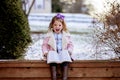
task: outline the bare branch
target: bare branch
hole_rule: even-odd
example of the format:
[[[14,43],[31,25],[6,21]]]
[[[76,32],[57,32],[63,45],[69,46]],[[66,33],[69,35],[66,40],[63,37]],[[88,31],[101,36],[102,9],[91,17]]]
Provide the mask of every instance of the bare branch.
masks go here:
[[[104,25],[100,30],[99,28],[99,33],[97,30],[96,37],[98,39],[96,43],[102,47],[99,48],[103,47],[107,47],[106,46],[110,49],[111,49],[111,51],[113,50],[116,54],[117,55],[118,55],[119,60],[120,58],[120,4],[115,1],[112,3],[109,2],[107,8],[109,5],[110,9],[110,10],[106,12],[104,12],[104,14],[99,15],[101,16],[97,16],[101,19],[100,20]]]
[[[27,18],[28,17],[33,6],[35,2],[35,0],[32,0],[32,2],[27,13],[26,14]]]

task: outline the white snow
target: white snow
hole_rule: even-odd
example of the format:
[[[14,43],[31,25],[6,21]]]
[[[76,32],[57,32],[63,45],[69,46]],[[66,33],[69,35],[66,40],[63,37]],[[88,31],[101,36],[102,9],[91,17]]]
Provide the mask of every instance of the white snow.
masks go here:
[[[93,47],[91,39],[87,37],[80,35],[73,35],[72,33],[72,36],[74,47],[73,55],[72,55],[75,61],[76,60],[97,60],[95,59],[100,60],[104,60],[114,58],[116,55],[112,52],[110,51],[106,54],[95,54],[95,49]],[[41,47],[43,41],[44,35],[45,34],[40,34],[42,35],[32,35],[32,37],[37,38],[33,43],[31,43],[27,50],[25,57],[25,59],[30,60],[41,60],[43,59]],[[88,40],[86,39],[90,39],[90,41]]]
[[[116,56],[112,51],[108,51],[107,54],[95,54],[95,50],[93,43],[94,42],[92,37],[90,37],[94,34],[93,31],[94,27],[90,27],[94,24],[87,22],[89,23],[83,23],[72,21],[74,22],[67,22],[67,24],[69,31],[75,32],[79,32],[81,34],[72,34],[72,38],[74,46],[74,49],[72,57],[75,59],[73,60],[104,60],[109,59],[117,57]],[[33,43],[31,43],[27,50],[25,54],[25,57],[24,58],[28,60],[41,60],[43,59],[41,47],[43,41],[44,35],[45,34],[32,34],[31,36],[33,40]],[[43,20],[43,16],[48,16],[49,18],[46,18],[46,20],[48,20],[48,21],[42,21],[39,20],[38,21],[38,17],[34,18],[37,19],[37,20],[32,20],[31,21],[32,17],[29,18],[29,22],[31,31],[37,31],[35,32],[42,31],[47,31],[48,27],[49,24],[49,19],[52,17],[50,16],[56,15],[54,14],[37,14],[37,16],[41,16],[42,16],[41,20],[42,18]],[[86,17],[86,21],[91,20],[93,19],[89,19],[90,17],[86,15],[80,14],[82,15],[78,14],[75,15],[71,14],[63,14],[65,15],[69,18],[66,20],[74,20],[74,19],[78,21],[80,21],[79,18],[82,20],[83,20],[83,17]],[[82,18],[82,19],[80,18],[81,16]],[[84,20],[85,22],[85,19]]]

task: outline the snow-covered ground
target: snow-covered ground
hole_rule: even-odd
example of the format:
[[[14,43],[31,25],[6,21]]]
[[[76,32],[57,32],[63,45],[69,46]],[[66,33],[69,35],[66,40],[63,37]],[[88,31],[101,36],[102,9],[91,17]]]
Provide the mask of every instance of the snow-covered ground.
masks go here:
[[[72,55],[75,60],[97,60],[95,59],[100,60],[102,60],[111,59],[115,57],[117,55],[113,54],[115,53],[109,52],[106,54],[95,54],[95,48],[92,46],[94,46],[93,44],[92,37],[89,36],[91,35],[81,34],[74,34],[70,35],[72,36],[72,42],[73,40],[74,48],[73,55]],[[46,34],[32,34],[33,43],[31,43],[27,50],[25,57],[25,59],[32,60],[41,60],[43,59],[41,47],[43,40],[43,39],[45,35]]]
[[[95,50],[96,51],[93,44],[94,43],[94,39],[92,37],[93,33],[94,35],[93,29],[94,31],[94,27],[90,27],[94,25],[89,21],[92,20],[89,16],[77,14],[76,15],[70,14],[63,14],[65,15],[69,18],[67,20],[66,18],[68,28],[70,32],[74,32],[74,34],[71,34],[74,46],[74,49],[72,57],[76,60],[102,60],[111,59],[116,57],[116,55],[112,52],[110,51],[106,53],[108,54],[95,54]],[[31,34],[31,35],[33,42],[34,43],[31,43],[27,50],[25,54],[25,59],[32,60],[41,60],[43,59],[41,47],[45,34]],[[42,14],[39,19],[37,17],[34,19],[38,19],[37,20],[32,19],[32,18],[29,19],[30,27],[31,31],[37,31],[35,32],[43,31],[47,31],[49,23],[49,20],[51,17],[52,16],[56,14],[51,14],[51,16],[48,16],[48,14],[43,15],[46,17],[50,17],[45,19],[47,21],[39,20],[44,18]],[[78,21],[80,21],[83,20],[85,22],[83,23]],[[79,20],[80,18],[81,20]],[[76,33],[77,31],[77,35]]]

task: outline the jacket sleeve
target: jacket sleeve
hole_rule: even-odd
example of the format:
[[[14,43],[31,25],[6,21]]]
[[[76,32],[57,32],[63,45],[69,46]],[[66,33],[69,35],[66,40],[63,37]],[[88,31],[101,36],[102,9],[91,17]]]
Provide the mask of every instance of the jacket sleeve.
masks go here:
[[[68,39],[69,43],[68,41],[68,47],[67,45],[68,51],[71,55],[73,52],[73,47],[74,49],[73,43],[71,39],[71,36],[69,36]]]
[[[42,46],[42,50],[43,54],[48,53],[49,49],[49,47],[48,43],[49,37],[45,37],[47,38],[44,38]]]

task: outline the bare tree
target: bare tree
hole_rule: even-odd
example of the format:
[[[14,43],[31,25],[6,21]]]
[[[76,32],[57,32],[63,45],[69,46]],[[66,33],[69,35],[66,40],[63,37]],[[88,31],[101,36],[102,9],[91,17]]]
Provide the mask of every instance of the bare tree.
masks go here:
[[[28,0],[22,0],[22,4],[24,9],[24,12],[26,15],[28,17],[34,4],[35,2],[35,0],[32,0],[32,1],[27,11],[26,5],[28,4]]]
[[[110,7],[109,11],[105,12],[102,15],[98,16],[100,18],[100,22],[104,23],[103,24],[102,28],[99,27],[99,33],[97,30],[96,36],[97,38],[96,42],[97,40],[97,47],[99,44],[99,47],[104,45],[104,49],[105,47],[105,46],[109,48],[109,50],[114,51],[114,54],[115,52],[117,56],[120,60],[120,4],[116,1],[112,2],[111,4],[111,2],[107,2],[108,5],[106,5]]]

